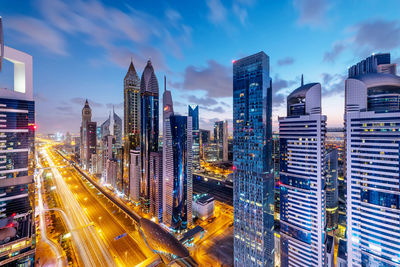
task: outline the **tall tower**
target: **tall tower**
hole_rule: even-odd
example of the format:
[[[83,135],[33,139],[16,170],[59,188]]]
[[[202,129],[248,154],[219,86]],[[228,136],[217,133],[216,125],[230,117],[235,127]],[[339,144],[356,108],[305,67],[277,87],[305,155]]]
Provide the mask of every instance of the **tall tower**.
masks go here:
[[[217,145],[217,160],[220,161],[228,161],[228,122],[226,121],[216,121],[214,124],[214,141]]]
[[[34,188],[35,148],[35,104],[33,100],[32,65],[32,56],[4,45],[2,33],[2,21],[0,16],[0,65],[2,60],[6,60],[14,64],[14,90],[0,88],[0,114],[1,118],[0,137],[0,193],[0,201],[1,205],[0,214],[0,240],[2,255],[0,259],[0,266],[34,266],[35,262],[36,233],[35,222]]]
[[[141,144],[141,166],[142,170],[140,182],[140,196],[142,204],[142,208],[148,213],[150,209],[150,189],[151,183],[155,183],[153,177],[151,177],[150,162],[150,153],[159,151],[158,147],[159,129],[159,91],[158,82],[151,62],[149,59],[142,75],[140,88],[141,100],[141,131],[140,136]]]
[[[269,75],[269,58],[263,51],[233,62],[233,138],[234,200],[234,266],[274,266],[274,179],[272,163],[272,96],[271,79]]]
[[[200,168],[200,144],[199,113],[199,106],[197,105],[189,105],[188,108],[188,115],[192,117],[192,121],[193,141],[193,145],[192,149],[193,155],[193,169],[195,170],[199,170]]]
[[[82,110],[81,128],[80,131],[81,142],[80,157],[81,163],[84,168],[88,168],[88,164],[87,160],[88,156],[88,152],[87,131],[87,123],[92,121],[91,120],[92,116],[92,112],[87,99],[86,98],[85,104]]]
[[[279,117],[280,157],[280,218],[281,266],[285,267],[294,265],[305,266],[325,266],[326,262],[325,242],[326,238],[325,223],[325,200],[324,185],[325,177],[324,173],[325,153],[326,116],[321,115],[321,86],[318,82],[302,85],[291,93],[287,98],[287,117]]]
[[[359,72],[354,67],[354,73],[349,71],[349,77],[345,83],[345,177],[347,181],[347,244],[348,266],[398,266],[400,261],[400,237],[399,218],[400,214],[399,193],[400,180],[399,176],[400,126],[400,76],[381,70],[379,62],[375,61],[372,70],[368,72]],[[360,62],[356,66],[364,64],[368,59]],[[389,59],[384,64],[390,64],[390,54]]]

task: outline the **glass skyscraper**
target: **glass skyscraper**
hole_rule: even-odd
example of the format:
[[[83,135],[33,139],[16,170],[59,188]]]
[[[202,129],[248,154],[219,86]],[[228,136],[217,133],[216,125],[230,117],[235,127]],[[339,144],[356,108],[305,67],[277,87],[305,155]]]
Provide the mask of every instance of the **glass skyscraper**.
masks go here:
[[[193,169],[196,170],[200,169],[200,139],[199,118],[199,106],[197,105],[189,105],[188,108],[188,116],[192,116],[192,122],[193,142],[192,146],[193,158]]]
[[[274,266],[274,179],[272,163],[272,92],[271,79],[269,75],[269,58],[263,51],[233,62],[233,134],[234,204],[234,266]]]
[[[399,176],[400,144],[400,76],[380,72],[381,68],[374,66],[372,71],[349,77],[346,81],[345,102],[345,149],[347,192],[347,244],[348,266],[399,266],[400,260],[400,215],[399,192],[400,180]]]
[[[141,94],[141,131],[140,135],[141,141],[141,168],[142,168],[140,184],[140,199],[142,204],[142,208],[148,213],[150,210],[150,191],[151,183],[155,184],[155,183],[159,184],[159,182],[154,181],[152,176],[150,156],[151,152],[158,152],[159,150],[158,146],[159,132],[159,88],[158,83],[151,61],[149,60],[142,74],[140,90]],[[163,179],[160,175],[159,179]]]
[[[317,83],[302,85],[291,93],[287,98],[287,117],[279,117],[280,157],[280,245],[281,255],[280,259],[282,267],[293,266],[326,266],[326,258],[325,203],[324,183],[325,177],[324,173],[325,155],[326,116],[321,115],[321,85]]]

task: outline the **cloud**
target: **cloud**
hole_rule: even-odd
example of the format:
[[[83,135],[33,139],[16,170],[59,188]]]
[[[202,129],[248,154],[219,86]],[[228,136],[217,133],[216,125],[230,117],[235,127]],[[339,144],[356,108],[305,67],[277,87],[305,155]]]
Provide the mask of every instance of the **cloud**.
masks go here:
[[[294,58],[292,57],[287,57],[282,59],[281,59],[277,61],[277,65],[279,66],[292,65],[294,62]]]
[[[299,14],[298,23],[301,25],[307,25],[313,27],[318,27],[324,24],[326,12],[330,9],[330,3],[326,0],[293,0],[294,7],[298,10]]]
[[[209,21],[210,21],[213,23],[218,23],[222,22],[226,20],[227,12],[227,11],[224,5],[222,4],[220,0],[206,0],[206,3],[209,10],[208,17]]]
[[[83,107],[85,103],[86,99],[84,98],[77,97],[70,99],[70,101],[71,103],[79,105]],[[103,107],[104,105],[100,103],[93,101],[89,99],[88,100],[89,106],[94,107]]]
[[[28,43],[33,43],[54,53],[60,55],[67,55],[66,46],[64,38],[56,31],[47,25],[42,21],[38,19],[25,16],[19,16],[15,17],[7,18],[7,27],[17,32],[21,42]]]
[[[107,109],[113,109],[111,108],[118,109],[122,109],[124,107],[124,103],[122,102],[114,104],[112,103],[107,103],[106,106]]]
[[[347,77],[345,74],[335,74],[323,73],[321,74],[322,78],[322,93],[323,97],[327,97],[336,94],[344,94],[345,88],[345,81]]]
[[[201,106],[200,109],[206,110],[211,112],[220,113],[220,114],[225,113],[225,111],[221,106],[213,107],[215,108],[210,108],[205,106]]]
[[[184,74],[184,83],[179,85],[179,88],[185,90],[198,90],[205,91],[207,96],[211,98],[218,97],[228,97],[232,96],[232,70],[228,67],[220,64],[214,60],[209,60],[206,67],[198,67],[191,65],[186,68]]]
[[[334,62],[339,56],[346,48],[346,47],[343,42],[336,42],[333,46],[332,50],[330,51],[325,52],[323,60],[325,62]]]
[[[203,97],[205,98],[194,96],[195,95],[190,95],[187,97],[189,102],[192,103],[204,106],[210,106],[218,104],[218,103],[215,99],[208,97]]]
[[[288,89],[292,87],[296,82],[297,81],[290,80],[286,80],[282,79],[277,75],[275,75],[275,76],[272,83],[272,91],[273,89],[272,98],[272,102],[274,107],[278,107],[284,104],[287,96],[289,92],[288,93]]]
[[[245,24],[246,20],[248,16],[248,14],[247,9],[242,7],[237,4],[234,4],[233,7],[233,11],[234,13],[239,19],[242,24]]]
[[[365,48],[372,52],[376,50],[390,50],[396,48],[400,45],[400,21],[387,21],[380,19],[377,20],[371,21],[369,20],[358,24],[352,27],[354,31],[354,42],[358,48],[360,46]]]
[[[38,102],[47,102],[48,100],[48,99],[45,94],[40,93],[36,93],[35,91],[34,96],[34,100]]]

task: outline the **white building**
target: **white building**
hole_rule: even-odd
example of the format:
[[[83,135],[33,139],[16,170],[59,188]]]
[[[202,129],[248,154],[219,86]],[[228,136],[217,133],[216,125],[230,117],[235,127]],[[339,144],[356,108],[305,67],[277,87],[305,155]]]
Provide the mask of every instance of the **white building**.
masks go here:
[[[203,194],[201,195],[195,196],[193,202],[193,216],[198,218],[202,220],[206,220],[214,216],[215,205],[215,201],[213,196],[207,194]]]
[[[279,118],[280,152],[281,157],[280,164],[280,190],[281,266],[325,266],[326,262],[325,239],[326,241],[325,218],[324,169],[324,160],[325,150],[324,145],[326,129],[326,116],[321,115],[321,86],[318,82],[303,85],[303,81],[301,86],[290,94],[287,99],[287,117]]]
[[[131,200],[135,202],[139,202],[140,180],[140,170],[141,172],[140,163],[140,150],[131,150],[130,153],[130,165],[129,169],[130,173],[130,187],[129,185],[130,192],[129,196]]]
[[[346,81],[345,111],[346,147],[347,212],[347,244],[348,266],[400,266],[400,232],[399,181],[400,117],[400,77],[390,73],[379,73],[379,68],[376,67],[377,62],[376,58],[372,63],[371,72],[361,74],[357,76],[351,76]],[[377,57],[385,55],[387,60],[387,54],[377,55]]]

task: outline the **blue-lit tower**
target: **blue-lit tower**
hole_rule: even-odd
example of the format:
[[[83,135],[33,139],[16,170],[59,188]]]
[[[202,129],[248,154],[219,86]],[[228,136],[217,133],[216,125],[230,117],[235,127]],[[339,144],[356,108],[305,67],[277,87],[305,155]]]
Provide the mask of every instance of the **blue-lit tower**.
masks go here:
[[[199,106],[197,105],[189,105],[188,108],[188,115],[193,118],[192,119],[192,123],[193,141],[192,145],[193,161],[193,169],[195,170],[199,170],[200,168],[200,141],[199,120]]]
[[[280,220],[281,266],[326,266],[326,261],[325,244],[326,246],[324,175],[325,154],[326,116],[321,115],[321,85],[317,83],[311,83],[304,85],[302,81],[301,86],[292,92],[287,98],[287,117],[279,117],[280,154]]]
[[[155,192],[158,190],[151,190],[151,187],[162,183],[158,181],[153,181],[156,176],[152,176],[151,173],[155,173],[150,168],[152,164],[150,160],[152,152],[158,152],[159,150],[158,146],[159,128],[159,88],[157,79],[151,61],[149,60],[143,72],[141,79],[140,91],[141,97],[141,110],[140,115],[141,123],[140,127],[141,131],[140,135],[141,143],[141,167],[142,169],[140,183],[140,200],[144,211],[148,212],[156,208],[150,208],[150,198],[160,197],[162,196],[151,196],[151,191]],[[163,177],[157,176],[161,179]]]
[[[272,163],[272,92],[271,79],[269,73],[269,58],[263,51],[233,62],[233,141],[234,199],[234,266],[274,266],[274,179]]]

